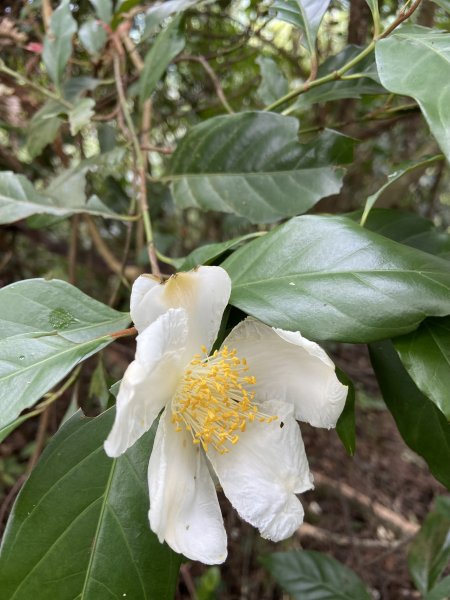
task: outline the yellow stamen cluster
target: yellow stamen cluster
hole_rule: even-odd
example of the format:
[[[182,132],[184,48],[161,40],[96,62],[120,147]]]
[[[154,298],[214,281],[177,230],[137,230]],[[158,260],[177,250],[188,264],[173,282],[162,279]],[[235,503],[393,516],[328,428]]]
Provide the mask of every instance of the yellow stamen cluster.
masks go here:
[[[203,355],[199,354],[195,355],[185,372],[172,403],[172,421],[179,432],[184,428],[191,433],[194,444],[201,444],[206,452],[210,444],[220,453],[228,453],[227,443],[235,444],[239,439],[239,432],[244,432],[248,422],[256,421],[270,423],[278,418],[260,412],[257,405],[253,402],[255,394],[246,389],[256,383],[256,378],[248,374],[248,366],[246,360],[238,357],[236,350],[230,350],[225,346],[220,351],[216,351],[208,357],[206,348],[202,347]]]

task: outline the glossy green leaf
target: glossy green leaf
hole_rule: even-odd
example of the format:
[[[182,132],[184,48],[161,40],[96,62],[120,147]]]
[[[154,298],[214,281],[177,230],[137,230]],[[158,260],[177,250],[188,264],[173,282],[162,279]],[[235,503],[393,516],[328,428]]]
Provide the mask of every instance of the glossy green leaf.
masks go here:
[[[94,419],[83,418],[79,412],[62,427],[45,450],[37,466],[22,489],[13,509],[4,537],[0,555],[2,567],[2,599],[7,600],[89,599],[172,600],[174,596],[180,557],[160,542],[150,530],[147,515],[149,505],[147,481],[147,467],[154,436],[154,428],[147,433],[122,457],[114,460],[107,457],[103,449],[103,443],[112,425],[114,414],[112,409]]]
[[[94,18],[89,19],[80,27],[78,35],[81,42],[88,52],[94,57],[98,55],[104,47],[107,40],[107,35],[103,26]]]
[[[444,570],[450,562],[450,516],[444,514],[438,510],[433,510],[426,517],[422,525],[420,530],[409,547],[408,556],[408,565],[410,573],[418,590],[423,594],[431,590],[437,583]],[[442,498],[448,502],[449,498]]]
[[[408,373],[422,392],[439,407],[450,422],[450,317],[440,319],[426,319],[417,330],[394,340],[395,346]]]
[[[2,338],[0,342],[0,428],[10,424],[24,409],[30,407],[63,378],[77,364],[113,341],[109,334],[124,328],[129,324],[129,315],[112,309],[87,296],[75,287],[58,280],[31,279],[10,285],[0,290],[0,304],[2,308],[0,327]]]
[[[32,159],[41,154],[41,153],[46,146],[54,141],[58,133],[60,127],[63,121],[60,117],[61,114],[65,113],[67,109],[57,101],[49,100],[35,113],[29,124],[27,142],[26,148]]]
[[[154,32],[164,19],[174,14],[178,14],[198,4],[198,0],[167,0],[163,2],[156,3],[146,11],[145,20],[145,29],[143,35],[143,39],[154,33]]]
[[[380,85],[375,60],[374,53],[370,53],[352,68],[347,71],[346,75],[363,74],[364,76],[356,79],[346,80],[340,79],[312,88],[305,93],[299,96],[286,112],[290,114],[299,109],[308,109],[315,104],[351,98],[360,98],[364,95],[384,94],[386,90]],[[322,77],[334,72],[353,59],[363,50],[360,46],[350,45],[336,55],[327,58],[319,68],[317,77]]]
[[[407,445],[415,452],[424,458],[432,474],[444,485],[450,490],[450,425],[443,414],[416,386],[401,363],[393,345],[390,341],[372,343],[369,349],[372,364],[384,399],[396,422],[399,431]]]
[[[311,53],[315,53],[315,44],[319,28],[324,15],[330,3],[330,0],[275,0],[272,5],[271,8],[277,11],[276,16],[280,19],[290,23],[304,31],[306,40],[306,45]]]
[[[117,311],[88,296],[77,288],[61,280],[30,279],[8,285],[0,289],[0,304],[2,308],[0,315],[0,339],[27,334],[45,333],[59,336],[76,343],[82,343],[127,327],[130,320],[129,314]]]
[[[450,235],[437,229],[431,221],[413,213],[391,209],[379,209],[375,208],[370,213],[365,225],[366,228],[379,234],[404,244],[435,255],[441,256],[443,258],[450,259]],[[358,211],[347,216],[359,222],[361,218],[362,212]]]
[[[397,181],[404,175],[415,170],[424,168],[444,158],[442,155],[438,155],[417,161],[411,161],[403,165],[398,165],[396,169],[388,175],[387,182],[376,192],[367,198],[361,220],[361,225],[364,225],[370,212],[377,201],[380,197],[391,185]]]
[[[262,234],[260,232],[247,234],[224,242],[209,244],[197,248],[187,256],[187,257],[175,260],[175,267],[181,271],[187,271],[201,265],[209,264],[219,258],[228,251],[233,250],[239,246],[244,242],[259,236]]]
[[[127,218],[112,211],[95,196],[87,199],[85,195],[86,173],[92,168],[87,164],[80,164],[74,169],[68,169],[53,180],[47,189],[39,193],[25,177],[9,171],[0,172],[0,223],[9,223],[26,218],[32,215],[43,214],[65,217],[75,214],[86,213],[114,219],[120,219]]]
[[[62,89],[64,97],[66,100],[74,104],[80,99],[84,92],[94,90],[103,83],[102,80],[93,77],[83,76],[73,77],[65,82]],[[62,112],[67,112],[66,107]]]
[[[424,596],[424,600],[448,600],[450,597],[450,575],[442,579],[439,583],[438,583]],[[449,9],[450,11],[450,4]]]
[[[139,80],[139,96],[141,104],[150,97],[156,86],[171,62],[183,49],[185,45],[185,39],[180,30],[181,15],[177,15],[171,22],[158,36],[145,58],[144,67]]]
[[[52,335],[37,333],[12,337],[0,341],[0,428],[10,423],[25,409],[31,406],[60,381],[80,362],[100,350],[114,340],[109,336],[103,336],[99,338],[79,343],[72,342],[56,334]]]
[[[108,24],[111,22],[113,11],[112,0],[90,0],[90,2],[94,8],[97,16],[102,21]]]
[[[355,390],[353,382],[350,379],[342,370],[337,369],[337,375],[339,379],[344,385],[348,386],[348,392],[345,405],[336,425],[336,431],[350,457],[354,455],[356,447],[356,435],[355,412]]]
[[[285,95],[288,90],[288,83],[285,77],[275,61],[271,58],[263,55],[257,57],[256,62],[259,66],[261,75],[261,81],[256,93],[263,103],[268,105],[274,102],[279,98]]]
[[[381,82],[389,91],[399,94],[413,97],[418,103],[428,123],[433,134],[445,155],[450,161],[450,34],[417,26],[408,26],[400,29],[384,39],[377,42],[376,49],[376,58]]]
[[[42,57],[48,73],[57,86],[59,86],[67,64],[72,53],[72,36],[77,30],[77,24],[71,13],[70,0],[62,0],[58,7],[52,14],[49,31],[45,37]]]
[[[212,118],[192,128],[181,141],[173,156],[170,174],[172,194],[178,206],[182,208],[193,206],[208,210],[230,212],[244,217],[254,223],[271,222],[284,217],[303,213],[308,210],[323,197],[337,193],[341,187],[343,171],[330,166],[303,166],[310,148],[298,143],[298,123],[296,119],[272,113],[255,111]]]
[[[450,314],[450,272],[447,261],[399,244],[366,230],[349,219],[343,217],[303,216],[291,220],[260,238],[250,242],[233,254],[222,265],[230,274],[233,284],[230,303],[270,325],[290,330],[299,330],[308,338],[318,340],[329,339],[359,343],[400,335],[414,330],[426,316],[444,316]]]
[[[74,136],[84,127],[89,124],[95,113],[93,109],[95,102],[92,98],[82,98],[68,113],[71,134]]]
[[[302,600],[370,600],[371,597],[364,584],[356,574],[346,566],[332,558],[319,552],[300,550],[285,552],[280,552],[262,557],[261,561],[281,587],[295,599]]]
[[[10,423],[0,428],[0,443],[4,441],[10,434],[24,422],[35,415],[29,413],[21,416],[16,419]]]

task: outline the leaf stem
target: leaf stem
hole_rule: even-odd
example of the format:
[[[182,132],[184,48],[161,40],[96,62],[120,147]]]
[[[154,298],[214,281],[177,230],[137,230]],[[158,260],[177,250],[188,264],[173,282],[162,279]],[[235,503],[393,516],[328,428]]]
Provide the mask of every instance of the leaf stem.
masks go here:
[[[58,102],[70,110],[73,109],[73,104],[69,102],[63,98],[59,95],[39,85],[22,75],[7,67],[5,63],[0,59],[0,71],[12,77],[21,85],[26,85],[45,96],[49,98]]]
[[[312,81],[307,81],[300,86],[266,107],[264,111],[271,111],[283,104],[293,99],[312,88],[322,85],[331,81],[338,80],[349,70],[369,54],[372,52],[375,46],[375,42],[374,40],[356,56],[351,60],[339,69],[322,77],[315,79]]]

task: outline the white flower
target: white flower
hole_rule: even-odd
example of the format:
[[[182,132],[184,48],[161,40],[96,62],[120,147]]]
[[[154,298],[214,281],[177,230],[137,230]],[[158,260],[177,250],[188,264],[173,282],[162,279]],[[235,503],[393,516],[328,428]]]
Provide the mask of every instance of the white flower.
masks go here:
[[[230,296],[231,284],[228,274],[221,267],[201,267],[195,271],[177,274],[162,284],[152,276],[140,276],[134,284],[131,296],[131,315],[138,331],[136,357],[126,371],[119,390],[115,423],[105,443],[105,450],[110,457],[120,456],[147,430],[162,411],[149,464],[150,526],[162,541],[187,557],[208,564],[223,563],[227,553],[227,540],[215,487],[217,481],[241,517],[259,529],[263,537],[276,541],[289,537],[303,521],[304,511],[296,495],[313,487],[303,443],[296,419],[321,427],[333,427],[344,406],[347,388],[338,381],[332,361],[318,345],[293,332],[271,328],[250,317],[237,325],[226,339],[220,350],[208,356],[219,330],[223,313]]]

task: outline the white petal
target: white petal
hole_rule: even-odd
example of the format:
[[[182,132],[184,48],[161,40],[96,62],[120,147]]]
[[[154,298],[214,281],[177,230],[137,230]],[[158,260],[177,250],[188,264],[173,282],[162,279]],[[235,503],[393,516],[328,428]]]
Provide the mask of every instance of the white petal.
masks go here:
[[[299,427],[294,418],[292,406],[283,402],[267,401],[263,408],[270,413],[278,415],[278,420],[269,424],[256,422],[249,424],[245,432],[239,434],[240,438],[227,454],[219,454],[212,448],[207,454],[213,465],[225,494],[243,519],[259,529],[263,537],[276,541],[285,539],[293,534],[303,521],[304,512],[300,502],[294,494],[303,492],[313,487],[303,443]]]
[[[199,352],[202,345],[206,346],[209,350],[217,336],[223,312],[228,302],[231,291],[231,281],[225,270],[220,267],[204,266],[194,271],[179,273],[163,283],[155,285],[153,280],[139,278],[133,286],[131,314],[136,327],[140,331],[149,325],[161,314],[170,308],[184,308],[188,314],[189,322],[189,348],[187,352],[190,356]]]
[[[214,485],[211,478],[203,451],[193,444],[191,436],[186,431],[176,432],[170,418],[170,412],[168,408],[161,417],[150,460],[148,473],[149,479],[150,507],[149,516],[151,529],[156,533],[161,543],[165,540],[172,549],[188,558],[208,564],[218,564],[223,562],[227,555],[227,541],[222,517]]]
[[[149,429],[163,407],[170,402],[183,371],[184,364],[181,360],[187,336],[187,316],[183,309],[172,309],[159,318],[138,336],[136,358],[129,366],[122,380],[116,403],[116,418],[112,429],[104,445],[106,453],[113,458],[124,453],[144,433]]]
[[[291,403],[294,407],[295,418],[307,422],[316,427],[334,427],[344,406],[348,388],[341,384],[336,376],[333,362],[319,345],[302,337],[300,333],[271,328],[252,318],[248,318],[236,326],[223,344],[236,349],[239,357],[247,359],[250,375],[256,376],[256,385],[251,387],[260,401],[271,397]]]

